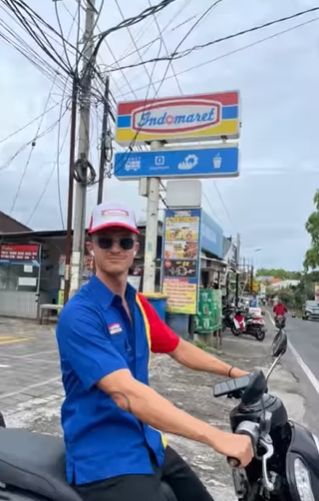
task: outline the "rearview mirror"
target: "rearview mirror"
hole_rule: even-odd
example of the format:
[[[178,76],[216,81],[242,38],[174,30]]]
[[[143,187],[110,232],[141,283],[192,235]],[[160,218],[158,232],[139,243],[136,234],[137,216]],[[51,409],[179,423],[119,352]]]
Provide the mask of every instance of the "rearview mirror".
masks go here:
[[[285,332],[281,330],[277,334],[274,339],[272,345],[272,353],[274,357],[278,357],[282,355],[287,351],[287,347],[288,343],[287,336]]]

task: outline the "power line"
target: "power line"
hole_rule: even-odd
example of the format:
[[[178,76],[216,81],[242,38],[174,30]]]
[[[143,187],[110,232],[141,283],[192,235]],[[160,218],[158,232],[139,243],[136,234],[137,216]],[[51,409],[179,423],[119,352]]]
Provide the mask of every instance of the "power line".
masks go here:
[[[154,63],[156,61],[170,61],[180,59],[185,57],[198,50],[212,46],[222,42],[242,36],[246,34],[254,32],[271,26],[280,23],[296,18],[309,13],[314,12],[319,10],[319,6],[299,12],[292,15],[281,18],[244,30],[207,42],[203,44],[199,44],[180,52],[176,50],[169,56],[163,56],[159,58],[153,58],[143,61],[143,63],[135,63],[119,67],[122,69],[126,69],[133,68],[150,63]],[[109,71],[112,72],[117,71],[116,69],[110,68]]]
[[[40,119],[54,109],[60,104],[56,103],[50,107],[46,110],[18,129],[14,131],[5,137],[1,139],[0,140],[0,144],[1,144],[9,139],[10,139],[21,132],[27,128],[39,119]]]
[[[208,197],[207,193],[204,190],[203,192],[204,198],[206,201],[211,211],[212,216],[216,219],[217,219],[217,221],[222,227],[223,225],[223,224],[213,208],[213,207],[209,198]]]
[[[49,184],[54,173],[57,167],[57,162],[54,162],[54,164],[46,180],[42,191],[36,203],[33,208],[32,212],[31,212],[27,221],[26,224],[27,225],[30,223],[40,204],[49,186]],[[58,155],[60,156],[64,148],[65,143],[68,136],[70,126],[66,129],[66,133],[61,146],[58,151]],[[59,206],[60,212],[62,209],[60,199],[59,200]],[[63,230],[64,228],[64,222],[63,224]]]
[[[139,58],[142,63],[143,59],[140,51],[135,40],[129,27],[127,27],[127,30],[131,40],[137,52]],[[119,11],[123,21],[125,20],[125,17],[120,5],[119,0],[114,0],[115,3]],[[145,71],[154,91],[156,91],[154,84],[152,82],[150,73],[147,67],[144,67],[144,71]],[[151,9],[153,7],[149,0],[149,5]],[[154,18],[155,14],[153,14]]]
[[[165,50],[167,55],[169,55],[169,51],[160,27],[156,14],[153,14],[154,21],[157,28],[158,32],[163,44],[163,46]],[[174,77],[179,91],[182,96],[183,94],[183,92],[178,78],[176,74],[175,68],[172,62],[171,66]],[[152,1],[148,0],[149,5],[152,6],[151,2]]]
[[[55,0],[54,2],[56,17],[60,31],[61,36],[63,45],[64,52],[65,56],[70,68],[72,68],[72,65],[70,61],[68,52],[66,46],[63,30],[60,18],[58,7],[58,2]],[[73,18],[73,22],[75,19],[77,14],[77,10]]]
[[[37,129],[37,132],[35,137],[27,144],[31,144],[31,148],[25,165],[14,197],[13,200],[10,210],[9,214],[11,215],[15,207],[22,185],[24,179],[31,159],[34,148],[36,145],[36,140],[44,136],[43,132],[42,135],[39,134],[42,123],[42,119]],[[50,126],[49,130],[46,132],[51,132],[53,128],[57,125],[58,125],[60,119],[58,119],[54,124]],[[63,114],[62,117],[67,111],[67,107]],[[15,156],[9,161],[11,162]],[[3,167],[2,165],[1,170]],[[7,164],[6,167],[8,166]]]
[[[319,20],[319,17],[316,17],[302,23],[300,23],[284,30],[279,31],[272,34],[268,36],[248,44],[244,45],[220,55],[197,64],[184,69],[178,72],[177,76],[187,73],[195,69],[205,66],[229,56],[246,50],[250,48],[261,44],[264,42],[293,31],[299,28],[315,22]],[[140,86],[142,87],[135,88],[135,92],[146,89],[146,86]],[[125,92],[117,96],[117,98],[121,98],[125,97],[129,93]],[[166,80],[172,79],[174,76],[166,77]],[[154,83],[160,82],[160,79]]]
[[[186,33],[177,45],[173,53],[173,54],[177,53],[178,50],[184,42],[194,30],[200,23],[217,5],[223,1],[224,0],[215,0],[200,16]],[[167,75],[169,69],[172,64],[174,58],[170,58],[168,62],[167,66],[161,81],[157,89],[157,95],[164,82]]]
[[[136,16],[126,19],[117,25],[110,28],[99,35],[99,39],[96,45],[92,55],[92,60],[95,60],[100,47],[103,41],[106,37],[112,33],[121,29],[129,27],[141,22],[148,17],[162,10],[177,0],[162,0],[161,2],[151,7],[146,8]]]
[[[221,203],[224,209],[226,215],[232,227],[234,228],[233,222],[227,207],[222,196],[218,186],[214,180],[213,183],[213,184],[217,193]]]

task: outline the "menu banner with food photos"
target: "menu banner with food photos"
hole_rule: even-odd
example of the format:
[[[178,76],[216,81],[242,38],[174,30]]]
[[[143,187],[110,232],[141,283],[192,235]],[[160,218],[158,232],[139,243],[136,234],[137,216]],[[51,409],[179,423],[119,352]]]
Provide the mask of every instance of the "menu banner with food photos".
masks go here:
[[[197,310],[198,293],[200,272],[200,235],[201,209],[166,209],[165,216],[163,246],[162,283],[163,292],[167,297],[167,311],[171,313],[192,314],[196,314]]]

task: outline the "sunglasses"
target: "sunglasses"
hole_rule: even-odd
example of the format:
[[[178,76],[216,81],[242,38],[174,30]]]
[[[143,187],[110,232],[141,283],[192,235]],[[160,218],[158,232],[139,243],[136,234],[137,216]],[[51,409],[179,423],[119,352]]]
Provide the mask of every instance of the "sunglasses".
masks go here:
[[[115,238],[104,237],[100,236],[102,237],[96,237],[95,240],[99,247],[104,250],[108,250],[112,248],[114,243],[116,243],[120,246],[122,250],[129,250],[133,249],[135,242],[134,238],[129,237],[125,237],[117,239]]]

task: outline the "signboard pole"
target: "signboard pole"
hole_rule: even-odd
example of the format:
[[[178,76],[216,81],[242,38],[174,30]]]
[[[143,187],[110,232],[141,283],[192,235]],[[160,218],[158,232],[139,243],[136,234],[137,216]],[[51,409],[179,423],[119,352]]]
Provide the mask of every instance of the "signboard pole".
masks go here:
[[[158,223],[159,194],[160,186],[160,178],[151,178],[148,180],[147,191],[147,220],[146,229],[144,261],[143,288],[143,293],[151,293],[155,291],[156,269],[157,245]],[[157,150],[161,149],[162,145],[160,141],[153,141],[151,144],[151,150]]]

